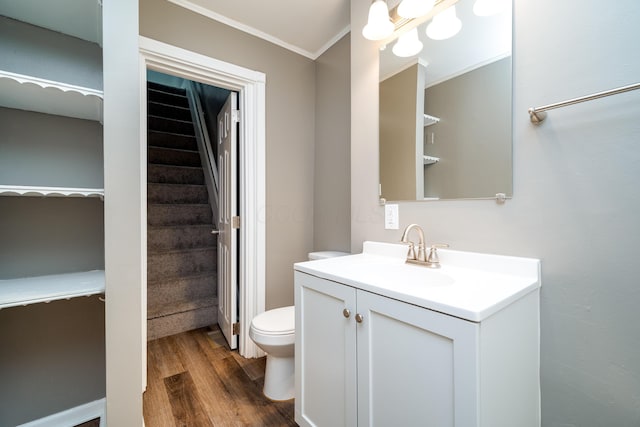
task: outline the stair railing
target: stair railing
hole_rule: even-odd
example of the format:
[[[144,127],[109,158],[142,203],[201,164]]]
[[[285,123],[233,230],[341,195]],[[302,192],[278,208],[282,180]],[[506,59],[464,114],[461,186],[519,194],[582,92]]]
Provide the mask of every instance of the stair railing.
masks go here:
[[[211,145],[203,110],[195,83],[191,81],[185,81],[185,88],[193,120],[197,143],[202,163],[206,185],[208,190],[210,206],[213,214],[213,224],[217,226],[218,220],[218,191],[219,185],[216,161]]]

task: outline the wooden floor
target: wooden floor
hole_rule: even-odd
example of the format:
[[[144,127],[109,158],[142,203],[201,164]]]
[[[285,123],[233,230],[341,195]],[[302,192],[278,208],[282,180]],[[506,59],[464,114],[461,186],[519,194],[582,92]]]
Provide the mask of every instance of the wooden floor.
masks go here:
[[[294,420],[294,401],[274,402],[263,396],[262,389],[264,376],[265,358],[255,359],[243,359],[237,352],[229,350],[219,329],[211,330],[204,328],[154,340],[148,342],[148,386],[144,396],[144,417],[146,427],[185,426],[191,427],[218,426],[297,426]]]

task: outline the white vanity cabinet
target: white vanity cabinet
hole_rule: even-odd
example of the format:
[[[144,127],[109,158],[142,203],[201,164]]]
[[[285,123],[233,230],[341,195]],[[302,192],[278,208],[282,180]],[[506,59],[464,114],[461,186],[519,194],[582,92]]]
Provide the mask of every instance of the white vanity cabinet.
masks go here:
[[[301,426],[335,427],[340,426],[407,426],[460,427],[539,426],[539,395],[538,292],[537,288],[483,320],[473,321],[446,314],[355,286],[352,280],[328,279],[309,271],[295,271],[296,336],[295,376],[296,382],[295,420]]]

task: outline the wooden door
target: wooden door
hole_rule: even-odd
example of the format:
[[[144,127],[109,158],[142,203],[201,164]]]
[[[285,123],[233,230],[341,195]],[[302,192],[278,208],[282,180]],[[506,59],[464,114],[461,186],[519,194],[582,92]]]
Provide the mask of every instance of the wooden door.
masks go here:
[[[232,91],[217,117],[218,127],[218,165],[220,181],[219,191],[218,258],[218,323],[231,349],[237,348],[237,336],[234,332],[234,325],[237,321],[238,315],[238,231],[239,225],[237,187],[237,160],[238,128],[237,94]]]

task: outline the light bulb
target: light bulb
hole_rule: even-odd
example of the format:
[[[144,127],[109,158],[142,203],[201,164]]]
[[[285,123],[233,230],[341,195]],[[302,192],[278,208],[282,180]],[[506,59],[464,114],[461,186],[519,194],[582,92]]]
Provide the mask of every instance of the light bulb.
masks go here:
[[[416,18],[427,14],[433,7],[435,3],[435,0],[403,0],[398,7],[397,10],[398,15],[404,18]]]
[[[365,38],[371,40],[381,40],[389,36],[393,33],[394,27],[393,23],[390,20],[387,5],[384,0],[377,0],[370,6],[367,25],[363,28],[362,33]]]
[[[452,37],[458,33],[463,25],[456,15],[455,5],[453,5],[441,12],[433,18],[432,22],[427,26],[426,33],[429,38],[436,40],[443,40]]]
[[[413,29],[401,35],[395,45],[393,46],[392,51],[396,56],[403,57],[407,57],[415,55],[421,51],[423,47],[423,43],[419,40],[417,28],[413,28]]]

